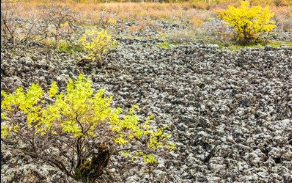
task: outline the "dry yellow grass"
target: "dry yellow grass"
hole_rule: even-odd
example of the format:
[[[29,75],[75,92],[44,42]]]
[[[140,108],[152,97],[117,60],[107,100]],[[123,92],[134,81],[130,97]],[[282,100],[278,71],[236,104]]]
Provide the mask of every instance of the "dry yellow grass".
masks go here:
[[[199,11],[194,8],[187,3],[174,4],[164,3],[76,3],[72,2],[70,3],[54,2],[53,4],[47,3],[43,3],[35,1],[27,3],[25,2],[14,3],[21,8],[20,16],[28,16],[32,12],[41,13],[41,6],[52,6],[50,5],[59,6],[66,6],[71,10],[87,18],[93,19],[97,18],[95,16],[101,17],[106,15],[119,20],[130,19],[128,20],[145,19],[149,18],[156,19],[181,19],[190,18]]]
[[[272,7],[271,9],[275,14],[275,18],[277,25],[278,23],[278,28],[282,29],[284,31],[288,31],[292,32],[292,6],[287,6],[289,7]]]
[[[75,3],[71,1],[59,2],[54,1],[53,4],[41,2],[40,0],[36,0],[28,2],[21,2],[15,3],[15,12],[22,17],[31,17],[42,18],[42,12],[47,8],[42,8],[40,7],[59,6],[66,7],[75,13],[77,18],[81,21],[95,23],[99,21],[115,22],[122,21],[139,21],[141,22],[146,21],[146,23],[142,23],[137,27],[132,29],[138,29],[138,27],[142,27],[152,21],[149,20],[165,20],[189,22],[195,27],[200,27],[203,22],[217,15],[214,10],[204,10],[197,9],[190,3],[133,3],[129,2],[125,3]],[[290,31],[292,26],[292,6],[288,6],[278,7],[274,6],[270,8],[275,12],[275,18],[280,28],[286,31]],[[237,2],[237,0],[222,0],[222,2],[212,8],[215,10]],[[271,4],[271,1],[253,0],[251,1],[255,4]],[[280,3],[285,4],[287,0],[279,0]]]

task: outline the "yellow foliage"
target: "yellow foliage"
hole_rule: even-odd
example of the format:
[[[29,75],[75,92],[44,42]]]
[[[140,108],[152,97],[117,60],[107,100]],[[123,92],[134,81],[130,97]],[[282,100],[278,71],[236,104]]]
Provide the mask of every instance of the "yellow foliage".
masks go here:
[[[5,139],[9,134],[9,130],[8,126],[5,125],[1,123],[1,137]],[[1,115],[1,119],[4,119],[2,117]]]
[[[117,24],[117,20],[112,18],[109,18],[107,22],[108,22],[108,24],[112,25],[116,25]]]
[[[84,50],[89,51],[89,56],[87,57],[93,61],[100,62],[104,53],[108,52],[108,49],[116,45],[117,43],[107,32],[106,30],[101,30],[99,31],[95,28],[89,30],[86,30],[85,34],[79,39],[79,40]]]
[[[237,41],[246,44],[244,43],[252,42],[256,41],[259,37],[260,32],[261,33],[268,32],[272,31],[275,26],[275,22],[274,22],[270,20],[274,15],[274,13],[271,13],[269,7],[267,7],[263,8],[259,6],[255,6],[251,7],[250,6],[248,1],[242,1],[240,7],[236,8],[230,5],[228,10],[224,10],[218,11],[219,15],[220,19],[221,18],[228,23],[236,30],[237,34]]]
[[[56,82],[52,82],[51,89],[50,87],[49,94],[50,99],[51,98],[55,97],[56,93],[57,93],[58,89]]]
[[[101,141],[101,143],[116,144],[111,149],[121,146],[128,146],[138,141],[147,139],[147,148],[155,149],[158,147],[165,147],[168,149],[173,149],[174,145],[168,142],[170,135],[163,132],[166,127],[154,129],[150,124],[153,116],[150,116],[145,122],[141,122],[140,117],[134,113],[140,108],[134,104],[125,114],[122,108],[111,108],[112,97],[104,97],[104,89],[98,90],[95,94],[92,85],[92,81],[81,74],[75,82],[70,79],[67,85],[67,92],[58,94],[58,89],[57,85],[54,81],[46,94],[38,84],[32,84],[26,92],[20,87],[14,93],[10,94],[1,91],[2,100],[1,107],[1,119],[5,121],[1,125],[1,134],[3,138],[16,135],[21,137],[23,129],[18,128],[24,124],[10,120],[7,116],[13,118],[13,111],[17,109],[26,115],[27,128],[25,134],[31,134],[32,131],[37,138],[41,138],[45,135],[53,136],[56,138],[65,134],[73,140],[77,140],[79,138],[88,139],[92,138],[103,139],[105,134],[108,134],[107,141]],[[146,163],[153,163],[157,162],[153,156],[143,154],[143,158]],[[45,96],[49,96],[50,102],[45,105],[42,101]]]

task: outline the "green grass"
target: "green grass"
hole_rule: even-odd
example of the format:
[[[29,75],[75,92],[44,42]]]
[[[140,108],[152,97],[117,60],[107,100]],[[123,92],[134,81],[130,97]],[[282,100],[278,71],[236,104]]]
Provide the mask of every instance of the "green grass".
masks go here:
[[[273,41],[274,42],[270,42],[268,45],[276,48],[282,46],[283,45],[287,46],[292,47],[292,42],[287,42]]]
[[[112,45],[108,48],[111,49],[117,49],[118,48],[118,44],[113,44],[115,45]]]
[[[164,41],[161,43],[156,44],[157,47],[165,49],[170,49],[172,45],[173,46],[177,46],[181,44],[178,43],[165,41]]]
[[[274,48],[277,48],[284,45],[287,46],[292,47],[292,42],[288,42],[274,41],[270,41],[266,43],[260,43],[249,45],[244,46],[242,45],[233,45],[225,46],[221,44],[220,46],[219,44],[219,48],[226,48],[232,51],[238,51],[244,48],[265,48],[266,46],[270,46]]]
[[[58,50],[59,52],[63,52],[71,54],[72,53],[81,52],[82,50],[82,46],[80,45],[74,44],[70,44],[64,41],[62,41],[59,43]]]

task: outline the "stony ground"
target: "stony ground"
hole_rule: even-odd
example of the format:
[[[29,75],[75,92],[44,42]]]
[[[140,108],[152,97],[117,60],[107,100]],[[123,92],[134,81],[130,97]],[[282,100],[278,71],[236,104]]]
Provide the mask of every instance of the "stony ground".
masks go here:
[[[123,173],[115,165],[119,157],[114,157],[109,169],[119,182],[148,182],[152,180],[158,182],[292,182],[292,48],[283,46],[279,48],[251,49],[244,49],[233,53],[226,51],[219,50],[217,45],[188,44],[164,49],[155,46],[160,40],[145,40],[125,39],[121,38],[117,49],[108,54],[108,64],[100,69],[91,64],[81,65],[77,63],[82,57],[78,55],[45,51],[37,45],[31,45],[30,49],[20,48],[13,52],[8,46],[1,50],[1,89],[11,91],[20,86],[28,87],[32,82],[38,83],[45,88],[49,86],[53,80],[57,80],[59,85],[64,87],[68,78],[76,78],[80,73],[84,73],[93,80],[95,89],[103,87],[114,96],[114,105],[129,107],[132,103],[140,106],[142,115],[155,114],[155,120],[159,123],[168,125],[178,148],[171,156],[160,159],[160,164],[158,169],[154,171],[154,178],[134,167]],[[20,154],[16,155],[8,149],[9,145],[2,143],[1,163],[1,181],[10,183],[12,179],[24,182],[33,182],[32,176],[42,182],[72,182],[55,169],[40,162],[33,162],[30,158]]]

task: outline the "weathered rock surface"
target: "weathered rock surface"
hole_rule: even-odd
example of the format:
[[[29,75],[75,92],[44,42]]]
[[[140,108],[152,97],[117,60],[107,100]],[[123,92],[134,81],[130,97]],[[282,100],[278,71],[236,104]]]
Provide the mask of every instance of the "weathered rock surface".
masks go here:
[[[170,157],[164,157],[160,161],[159,169],[154,172],[156,182],[292,182],[292,47],[257,49],[244,49],[235,53],[219,50],[216,45],[205,45],[195,44],[183,45],[169,49],[162,49],[155,46],[157,40],[141,40],[119,39],[119,48],[108,54],[108,63],[105,67],[100,69],[91,64],[78,67],[77,62],[82,56],[50,52],[19,50],[14,56],[6,49],[1,50],[1,89],[12,91],[20,86],[27,87],[33,82],[38,83],[46,88],[55,80],[65,90],[65,85],[69,78],[75,78],[82,72],[92,79],[96,89],[105,88],[109,94],[114,95],[114,105],[130,107],[131,104],[137,104],[141,109],[141,114],[146,115],[154,114],[156,122],[169,125],[169,129],[178,148]],[[26,172],[33,173],[41,180],[47,182],[53,182],[63,176],[55,169],[39,162],[34,162],[27,157],[15,156],[3,145],[1,156],[4,160],[1,170],[1,180],[8,183],[11,176],[19,176]],[[118,157],[114,157],[108,170],[125,182],[148,182],[152,179],[151,175],[142,173],[135,166],[129,172],[121,172],[115,165]]]

